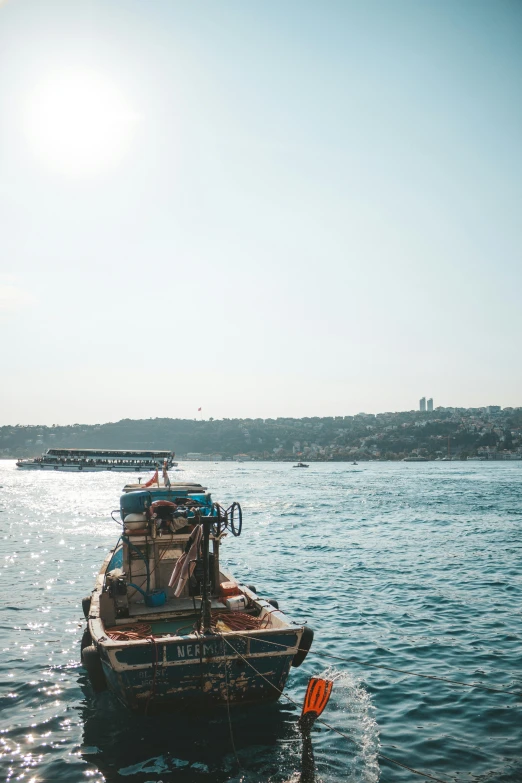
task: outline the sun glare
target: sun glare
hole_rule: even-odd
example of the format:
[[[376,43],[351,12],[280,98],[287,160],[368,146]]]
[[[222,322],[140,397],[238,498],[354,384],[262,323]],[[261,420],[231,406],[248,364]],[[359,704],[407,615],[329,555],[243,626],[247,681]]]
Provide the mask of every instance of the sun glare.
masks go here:
[[[95,71],[80,70],[76,71],[67,70],[50,76],[38,84],[28,102],[25,120],[25,131],[32,149],[39,159],[48,166],[74,176],[96,175],[119,163],[130,149],[136,128],[137,116],[132,110],[123,92]]]

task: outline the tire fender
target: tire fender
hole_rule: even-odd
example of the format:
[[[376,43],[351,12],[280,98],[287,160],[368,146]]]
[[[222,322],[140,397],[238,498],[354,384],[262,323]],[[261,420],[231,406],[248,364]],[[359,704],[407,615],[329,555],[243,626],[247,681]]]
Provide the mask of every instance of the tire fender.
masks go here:
[[[99,654],[93,643],[83,649],[81,653],[81,657],[82,663],[87,672],[91,684],[95,693],[101,692],[107,689],[107,682],[103,670]]]
[[[299,667],[305,659],[310,649],[314,637],[314,633],[312,629],[305,625],[299,646],[299,648],[292,661],[292,667]]]
[[[82,609],[85,619],[87,620],[89,616],[91,603],[91,596],[87,596],[82,599]]]
[[[92,637],[90,633],[89,628],[87,625],[83,633],[81,641],[81,653],[87,647],[91,645],[92,645]]]

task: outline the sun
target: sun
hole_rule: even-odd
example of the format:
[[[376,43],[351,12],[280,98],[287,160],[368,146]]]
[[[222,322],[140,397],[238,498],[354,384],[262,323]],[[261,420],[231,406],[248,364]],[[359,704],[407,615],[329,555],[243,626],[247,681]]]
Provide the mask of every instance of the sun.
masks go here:
[[[25,134],[34,153],[42,163],[65,174],[75,176],[96,175],[121,162],[132,146],[138,118],[121,89],[100,73],[90,70],[64,70],[49,75],[38,84],[29,98],[25,115]]]

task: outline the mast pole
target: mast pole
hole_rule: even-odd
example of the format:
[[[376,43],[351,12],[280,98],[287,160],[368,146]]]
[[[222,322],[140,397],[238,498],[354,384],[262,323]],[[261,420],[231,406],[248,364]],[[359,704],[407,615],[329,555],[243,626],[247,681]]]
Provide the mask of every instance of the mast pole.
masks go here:
[[[203,633],[210,633],[211,619],[210,573],[209,564],[209,547],[210,529],[211,521],[209,517],[204,517],[203,522],[203,577],[202,600],[202,627]]]

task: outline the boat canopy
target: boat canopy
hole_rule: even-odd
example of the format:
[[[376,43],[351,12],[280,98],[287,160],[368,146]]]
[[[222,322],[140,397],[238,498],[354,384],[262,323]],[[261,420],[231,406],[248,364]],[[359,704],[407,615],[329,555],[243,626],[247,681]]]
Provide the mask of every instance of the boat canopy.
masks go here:
[[[212,505],[211,496],[206,487],[199,485],[173,485],[169,488],[163,487],[151,487],[147,489],[128,492],[120,496],[120,512],[123,521],[128,514],[143,513],[156,501],[181,504],[185,501],[195,501],[202,516],[212,515]]]

